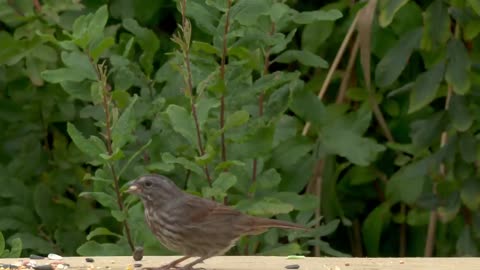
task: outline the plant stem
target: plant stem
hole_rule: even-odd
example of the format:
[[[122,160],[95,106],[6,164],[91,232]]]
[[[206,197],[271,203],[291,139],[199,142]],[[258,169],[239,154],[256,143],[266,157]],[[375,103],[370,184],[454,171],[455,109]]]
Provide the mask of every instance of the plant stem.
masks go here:
[[[435,241],[437,222],[438,217],[437,216],[437,210],[433,209],[430,213],[428,228],[427,233],[427,237],[424,252],[424,257],[431,257],[433,254],[433,250],[435,245]],[[453,94],[453,87],[450,85],[448,85],[447,95],[446,97],[444,110],[448,111],[450,105],[450,101]],[[440,148],[444,147],[447,142],[448,137],[446,131],[442,131],[441,137]],[[445,164],[441,162],[439,170],[440,175],[445,176],[446,172]],[[432,192],[435,194],[437,193],[437,183],[434,183]]]
[[[89,58],[96,71],[98,80],[101,84],[103,95],[102,103],[105,115],[106,121],[105,119],[106,131],[105,137],[106,143],[107,151],[109,155],[113,154],[112,144],[111,127],[111,119],[109,106],[110,100],[109,92],[111,89],[110,85],[107,82],[107,73],[105,69],[103,64],[96,66],[93,62],[91,56]],[[113,180],[116,197],[116,201],[120,211],[124,213],[124,206],[123,199],[120,192],[120,188],[119,179],[116,172],[115,167],[108,161],[108,166],[111,172]],[[126,219],[123,223],[128,243],[132,251],[134,250],[134,244],[131,235],[130,227]]]
[[[263,76],[267,75],[269,73],[270,59],[269,61],[270,55],[270,47],[269,47],[265,49],[264,62]],[[259,117],[263,116],[264,107],[263,109],[264,98],[264,94],[262,91],[259,96],[258,101],[259,113]],[[256,182],[257,172],[257,164],[258,162],[256,157],[253,161],[252,170],[252,184]],[[276,28],[275,23],[272,22],[271,27],[271,29],[269,34],[270,36],[274,34]]]
[[[223,38],[223,47],[221,60],[220,71],[220,77],[224,84],[225,82],[225,69],[227,53],[227,36],[229,29],[230,20],[229,20],[231,4],[231,0],[227,0],[227,8],[225,17],[225,24]],[[225,116],[225,96],[223,92],[221,97],[220,112],[220,129],[223,130],[224,126]],[[222,131],[221,137],[221,157],[223,162],[227,161],[226,152],[225,135]],[[224,169],[227,170],[229,169]]]
[[[203,146],[201,135],[201,131],[198,118],[193,92],[193,82],[191,69],[190,58],[190,40],[184,39],[186,46],[181,49],[183,49],[184,63],[187,70],[187,87],[186,92],[190,99],[191,110],[192,112],[192,116],[195,125],[196,133],[198,148],[199,155],[203,156],[205,153]],[[181,4],[182,22],[182,30],[185,38],[185,31],[191,31],[190,25],[186,17],[186,0],[183,0],[179,3]],[[212,186],[212,182],[211,177],[209,171],[208,165],[204,165],[204,172],[210,187]]]

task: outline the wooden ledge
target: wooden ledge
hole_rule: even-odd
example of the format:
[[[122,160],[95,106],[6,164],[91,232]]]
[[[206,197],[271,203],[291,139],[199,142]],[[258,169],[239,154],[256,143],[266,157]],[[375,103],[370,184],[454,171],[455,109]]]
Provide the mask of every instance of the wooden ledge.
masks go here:
[[[473,269],[480,269],[480,258],[337,258],[315,257],[308,257],[301,259],[288,259],[284,257],[242,256],[222,256],[209,259],[203,264],[200,264],[196,267],[202,267],[208,270],[277,270],[285,269],[286,265],[298,265],[300,270],[357,270],[364,269],[375,270],[392,269],[390,270],[443,269],[452,269],[456,270]],[[143,267],[151,267],[160,266],[180,257],[174,256],[145,256],[141,262],[134,262],[132,257],[124,257],[92,257],[95,262],[91,263],[86,262],[85,257],[65,257],[62,262],[69,265],[68,269],[90,269],[131,270],[135,269],[134,263],[141,263]],[[18,263],[21,259],[0,259],[0,264],[13,264]],[[35,260],[38,265],[48,264],[53,261],[46,259],[41,260]],[[27,262],[30,259],[22,259]]]

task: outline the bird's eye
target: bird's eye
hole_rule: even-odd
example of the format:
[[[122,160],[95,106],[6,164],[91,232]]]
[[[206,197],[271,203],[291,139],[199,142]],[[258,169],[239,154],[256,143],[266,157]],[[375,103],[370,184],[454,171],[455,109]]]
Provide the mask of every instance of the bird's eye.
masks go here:
[[[152,181],[148,180],[146,181],[145,181],[144,185],[147,187],[151,187],[153,185]]]

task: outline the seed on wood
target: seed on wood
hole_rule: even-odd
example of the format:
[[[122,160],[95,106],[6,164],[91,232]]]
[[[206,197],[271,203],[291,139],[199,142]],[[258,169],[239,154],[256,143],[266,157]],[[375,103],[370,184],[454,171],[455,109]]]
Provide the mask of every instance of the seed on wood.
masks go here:
[[[143,255],[144,251],[143,247],[135,247],[134,254],[133,252],[133,257],[135,261],[141,261],[143,259]]]
[[[288,265],[284,267],[287,269],[298,269],[301,267],[297,264],[291,264],[293,265]]]
[[[48,259],[53,260],[61,260],[64,258],[61,256],[53,253],[49,253],[51,254],[48,254]]]
[[[86,262],[92,263],[95,261],[93,260],[95,259],[91,258],[87,257],[89,258],[85,258]]]
[[[48,264],[46,265],[42,265],[34,266],[33,269],[38,270],[52,270],[54,269],[52,265]]]
[[[0,268],[5,269],[17,269],[18,267],[17,265],[9,264],[0,264]]]
[[[44,259],[45,257],[39,255],[33,254],[32,254],[28,257],[31,259],[38,260]]]

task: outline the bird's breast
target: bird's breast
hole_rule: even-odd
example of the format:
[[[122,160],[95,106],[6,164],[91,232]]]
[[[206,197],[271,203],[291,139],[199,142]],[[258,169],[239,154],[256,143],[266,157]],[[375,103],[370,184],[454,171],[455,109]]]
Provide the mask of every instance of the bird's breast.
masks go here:
[[[145,207],[145,219],[149,227],[153,233],[166,248],[173,251],[182,251],[182,240],[179,234],[178,228],[176,228],[176,222],[170,218],[169,218],[167,214],[162,211],[158,209],[153,209],[149,207]]]

